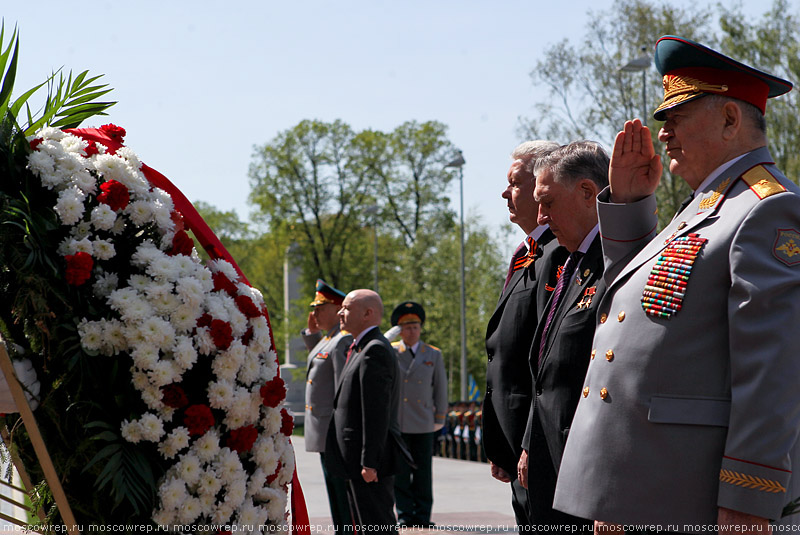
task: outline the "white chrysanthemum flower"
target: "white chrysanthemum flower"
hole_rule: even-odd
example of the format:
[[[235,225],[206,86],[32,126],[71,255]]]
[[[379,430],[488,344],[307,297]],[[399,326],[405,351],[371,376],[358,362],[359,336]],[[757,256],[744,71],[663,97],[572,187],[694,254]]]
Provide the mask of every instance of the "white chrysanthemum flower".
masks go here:
[[[142,401],[152,410],[157,411],[162,411],[165,406],[162,400],[163,395],[160,389],[152,385],[149,385],[139,392],[141,392]]]
[[[268,502],[267,506],[268,518],[273,521],[282,524],[284,520],[284,516],[286,509],[287,502],[286,497],[286,493],[274,488],[266,487],[255,497],[260,500]]]
[[[210,407],[222,410],[227,410],[232,404],[234,400],[234,386],[231,381],[219,380],[209,384],[208,391],[208,398]]]
[[[124,420],[121,425],[121,434],[124,439],[129,442],[133,443],[137,443],[142,440],[142,431],[141,424],[137,421],[132,421]]]
[[[250,497],[254,496],[254,495],[265,487],[267,475],[261,468],[257,468],[250,476],[250,478],[247,484],[247,496]]]
[[[213,514],[213,522],[220,524],[227,524],[234,512],[233,507],[228,504],[224,503],[219,505]]]
[[[107,205],[102,203],[92,209],[91,216],[91,222],[98,230],[108,230],[112,229],[117,218],[116,213]]]
[[[151,316],[143,321],[140,327],[146,338],[150,340],[156,347],[169,348],[173,345],[176,334],[172,325],[167,321],[158,316]]]
[[[151,384],[158,387],[162,387],[175,381],[176,377],[173,362],[162,360],[155,363],[147,374]]]
[[[282,422],[282,418],[279,409],[268,407],[264,407],[266,413],[262,421],[263,434],[270,436],[277,434],[280,430]]]
[[[113,319],[105,322],[103,326],[103,337],[105,342],[109,347],[111,351],[111,354],[117,354],[121,351],[125,351],[129,348],[125,334],[125,327],[123,323],[117,320]]]
[[[201,282],[195,278],[184,276],[177,280],[175,287],[176,292],[180,298],[185,304],[193,306],[199,306],[203,300],[205,291]],[[185,270],[180,269],[181,273]]]
[[[249,322],[246,316],[237,308],[230,311],[230,317],[229,322],[231,326],[232,330],[233,336],[237,337],[241,337],[246,332],[249,327]]]
[[[233,301],[228,295],[221,292],[216,292],[207,296],[205,306],[208,312],[212,317],[227,322],[229,319],[229,307],[227,304],[226,299],[232,302]]]
[[[237,373],[240,365],[236,360],[225,355],[225,353],[219,353],[214,359],[212,363],[212,371],[217,378],[222,381],[231,382],[235,379]]]
[[[194,274],[195,278],[202,284],[204,292],[211,292],[214,286],[212,273],[208,269],[203,266],[198,266],[198,268]]]
[[[202,471],[200,459],[191,453],[187,453],[182,456],[180,461],[177,465],[178,475],[186,482],[187,486],[192,487],[199,481]]]
[[[131,357],[135,366],[142,370],[152,370],[159,361],[159,357],[160,355],[158,346],[150,343],[141,343],[136,345],[131,353]]]
[[[125,215],[127,215],[134,224],[141,227],[152,221],[152,209],[150,203],[146,201],[137,201],[129,202],[128,206],[124,210]]]
[[[253,337],[250,344],[262,352],[270,351],[271,347],[271,342],[269,333],[269,329],[265,316],[259,316],[250,320],[250,325],[253,329]]]
[[[198,498],[190,496],[184,502],[178,513],[178,520],[180,524],[187,525],[192,523],[199,517],[202,512],[202,506]]]
[[[146,240],[139,245],[132,256],[132,260],[134,264],[140,267],[144,267],[148,265],[156,259],[164,256],[164,253],[159,250],[150,240]]]
[[[103,343],[102,331],[102,327],[100,323],[83,319],[78,326],[78,330],[80,337],[82,346],[89,351],[98,351]]]
[[[49,154],[43,151],[35,150],[28,156],[28,167],[32,172],[40,177],[43,186],[48,189],[52,189],[62,184],[64,181],[63,175],[56,174],[55,167],[55,159]]]
[[[50,126],[46,126],[39,130],[34,137],[38,137],[46,140],[50,140],[59,141],[69,134],[58,128]]]
[[[209,355],[216,351],[216,346],[208,328],[205,327],[197,329],[195,336],[195,343],[200,354],[205,355]]]
[[[80,169],[72,173],[70,184],[78,187],[82,191],[88,194],[95,194],[97,191],[97,180],[90,172],[85,169]]]
[[[267,511],[254,505],[249,499],[239,508],[236,524],[239,528],[239,530],[252,531],[258,531],[258,526],[265,524],[267,517]]]
[[[83,152],[89,143],[82,138],[71,134],[66,134],[60,141],[61,145],[66,152],[77,153]]]
[[[70,236],[77,241],[85,240],[90,241],[89,239],[93,234],[91,221],[80,221],[70,229]]]
[[[172,257],[162,254],[161,256],[153,260],[146,268],[147,273],[156,279],[171,281],[175,281],[178,279],[179,271]]]
[[[280,435],[276,437],[276,444],[283,444],[283,450],[280,457],[281,468],[276,482],[280,485],[288,484],[291,480],[295,467],[294,453],[292,448],[289,445],[288,438],[284,436]]]
[[[162,231],[169,231],[174,232],[175,224],[172,218],[173,206],[170,198],[168,203],[164,199],[160,199],[151,204],[154,221]]]
[[[84,214],[84,203],[85,196],[80,190],[75,187],[70,187],[60,192],[56,205],[54,209],[59,216],[63,225],[72,225],[78,222]]]
[[[201,493],[198,497],[199,500],[203,509],[202,516],[207,517],[211,517],[216,509],[217,500],[215,494]],[[198,490],[202,491],[202,487]]]
[[[151,298],[150,302],[158,313],[164,315],[169,315],[181,305],[180,299],[175,295],[171,293],[164,294],[161,294],[156,297]]]
[[[202,462],[209,462],[217,456],[220,452],[219,437],[215,429],[210,429],[203,435],[197,439],[195,441],[191,449]]]
[[[116,155],[124,159],[130,167],[137,170],[141,168],[141,163],[138,157],[135,152],[131,149],[127,147],[122,147],[116,151]]]
[[[183,370],[187,370],[195,364],[197,360],[197,353],[190,338],[185,336],[177,336],[173,350],[173,357],[175,364]]]
[[[112,291],[116,290],[119,282],[118,276],[114,273],[101,272],[96,275],[95,281],[92,286],[94,295],[101,298],[107,298]]]
[[[161,420],[157,415],[150,413],[145,413],[139,420],[142,431],[142,438],[147,441],[156,442],[163,436],[164,432],[163,422]]]
[[[240,508],[246,498],[247,483],[247,475],[243,470],[238,472],[236,477],[227,487],[224,501],[233,505],[234,509]]]
[[[110,231],[113,235],[120,235],[125,230],[126,224],[124,218],[117,218],[113,226]]]
[[[131,288],[142,294],[146,293],[147,289],[153,282],[151,278],[143,275],[135,274],[130,276],[128,280],[127,285]]]
[[[159,494],[163,507],[168,510],[181,508],[189,497],[185,482],[176,478],[171,478],[159,487]]]
[[[218,466],[218,474],[224,485],[230,485],[239,478],[239,474],[243,469],[238,454],[227,447],[223,447],[218,454],[217,468]]]
[[[108,260],[114,257],[116,253],[114,245],[112,242],[106,240],[98,239],[93,242],[93,256],[100,260]]]
[[[208,495],[214,497],[222,487],[222,482],[216,474],[214,470],[210,469],[205,469],[199,478],[198,487],[198,493],[201,495]]]
[[[161,530],[168,531],[172,525],[176,523],[177,519],[176,510],[165,510],[163,509],[156,512],[152,517],[152,521],[156,523]]]
[[[197,320],[202,314],[202,310],[197,307],[189,305],[178,305],[170,314],[170,321],[177,332],[188,333],[192,331],[196,326]]]
[[[177,268],[179,269],[181,278],[187,277],[194,278],[196,270],[200,267],[195,260],[192,259],[192,257],[184,255],[177,255],[175,258]]]
[[[146,373],[145,373],[139,369],[135,365],[130,368],[132,382],[133,386],[140,392],[144,390],[149,387],[149,380]]]
[[[259,380],[261,365],[258,358],[252,355],[246,355],[238,372],[238,380],[242,383],[248,385],[253,383]]]
[[[239,277],[238,273],[231,263],[223,259],[218,259],[214,260],[210,260],[208,263],[209,268],[214,272],[219,271],[223,273],[227,278],[234,282],[238,281]]]
[[[84,252],[88,254],[93,255],[94,251],[94,247],[92,241],[88,237],[78,240],[73,240],[70,246],[75,252]]]
[[[276,470],[280,456],[275,449],[275,445],[272,437],[263,432],[253,445],[251,452],[256,463],[266,474],[272,474]]]
[[[238,409],[235,405],[231,407],[231,411],[236,411],[234,412],[228,412],[225,417],[223,421],[224,425],[231,429],[236,429],[248,424],[245,418],[245,414],[237,410]]]

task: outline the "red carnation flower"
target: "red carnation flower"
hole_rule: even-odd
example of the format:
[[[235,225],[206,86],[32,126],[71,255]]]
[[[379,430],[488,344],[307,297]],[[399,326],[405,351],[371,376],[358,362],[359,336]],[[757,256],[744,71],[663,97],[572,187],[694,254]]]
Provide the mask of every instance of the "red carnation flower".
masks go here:
[[[114,140],[122,143],[124,138],[126,134],[126,130],[124,128],[117,126],[113,124],[106,124],[108,125],[103,125],[98,129],[109,137]]]
[[[188,405],[188,399],[186,394],[180,386],[174,384],[170,384],[161,388],[162,394],[162,402],[169,407],[179,409],[187,405]]]
[[[242,344],[246,346],[249,346],[250,341],[252,340],[254,335],[254,331],[252,327],[248,327],[248,328],[244,334],[241,339]]]
[[[234,298],[236,304],[239,309],[246,317],[251,318],[257,317],[261,315],[261,311],[260,310],[249,296],[239,295]]]
[[[212,318],[208,313],[204,313],[197,319],[196,324],[197,327],[206,327],[210,326],[212,321]]]
[[[278,464],[276,469],[273,474],[267,477],[266,482],[268,484],[272,484],[278,476],[280,471],[281,470],[283,466],[281,461],[278,461]]]
[[[178,230],[173,237],[172,248],[166,253],[171,256],[180,255],[190,256],[191,255],[194,244],[192,239],[185,230]]]
[[[243,453],[250,451],[259,433],[253,425],[249,425],[231,431],[226,443],[229,448],[239,453]]]
[[[214,291],[224,291],[232,296],[236,295],[237,290],[236,286],[226,275],[219,271],[212,273],[212,277],[214,284]]]
[[[97,200],[101,203],[107,204],[111,209],[115,211],[123,209],[127,206],[130,200],[130,194],[128,189],[126,186],[115,180],[110,180],[100,185],[102,193],[97,196]]]
[[[284,407],[281,410],[281,420],[282,420],[280,429],[281,433],[288,437],[292,436],[293,426],[293,418]]]
[[[286,397],[286,389],[285,384],[282,378],[277,376],[270,381],[264,384],[260,389],[260,394],[262,398],[262,402],[264,406],[275,408]]]
[[[66,255],[65,258],[67,264],[65,276],[67,283],[74,286],[79,286],[85,283],[90,278],[94,262],[93,258],[87,252],[79,252],[74,255]]]
[[[87,157],[89,157],[98,154],[99,152],[96,142],[90,140],[88,145],[84,151]]]
[[[230,324],[218,319],[212,319],[210,326],[210,332],[215,345],[220,349],[224,350],[229,347],[233,340],[232,329]]]
[[[210,408],[208,406],[196,404],[188,407],[185,411],[183,421],[191,436],[201,436],[216,423]]]
[[[37,149],[39,145],[43,142],[43,138],[36,138],[30,141],[30,147],[32,151]]]

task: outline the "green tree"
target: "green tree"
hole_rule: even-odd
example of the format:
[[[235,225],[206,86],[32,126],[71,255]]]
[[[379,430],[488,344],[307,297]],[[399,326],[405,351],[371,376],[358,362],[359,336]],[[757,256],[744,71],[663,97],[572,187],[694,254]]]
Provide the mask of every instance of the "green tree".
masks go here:
[[[578,46],[564,40],[548,47],[531,72],[533,83],[548,88],[548,99],[535,105],[536,113],[534,119],[520,119],[520,134],[531,139],[543,137],[567,142],[579,139],[594,139],[611,148],[615,136],[626,120],[642,116],[642,93],[647,95],[646,118],[655,142],[659,125],[650,115],[663,98],[662,81],[654,69],[648,70],[644,80],[639,74],[620,71],[619,67],[646,51],[651,54],[657,38],[666,34],[679,35],[710,44],[712,12],[707,8],[694,5],[689,9],[683,9],[665,1],[658,3],[647,0],[615,0],[612,9],[597,12],[591,11],[586,33]],[[669,220],[689,190],[684,181],[670,174],[665,168],[658,194],[662,224]],[[656,142],[665,165],[668,161],[661,144]]]

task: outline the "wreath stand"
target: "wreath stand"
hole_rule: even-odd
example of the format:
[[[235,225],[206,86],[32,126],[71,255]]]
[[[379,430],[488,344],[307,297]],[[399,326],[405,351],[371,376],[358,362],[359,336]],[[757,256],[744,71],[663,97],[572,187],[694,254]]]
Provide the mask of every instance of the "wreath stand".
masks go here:
[[[71,535],[81,535],[78,526],[59,478],[47,449],[40,431],[21,385],[17,379],[13,365],[6,349],[2,336],[0,336],[0,370],[4,375],[17,408],[34,449],[36,457],[42,469],[67,532]],[[2,429],[2,437],[11,455],[12,461],[19,474],[24,486],[27,490],[18,488],[3,482],[5,485],[29,494],[33,491],[33,485],[21,460],[12,447],[10,434],[7,429]],[[28,523],[1,513],[0,518],[19,526],[26,526]],[[27,510],[30,508],[5,496],[3,500]],[[41,509],[37,512],[41,520],[45,517],[44,513]]]

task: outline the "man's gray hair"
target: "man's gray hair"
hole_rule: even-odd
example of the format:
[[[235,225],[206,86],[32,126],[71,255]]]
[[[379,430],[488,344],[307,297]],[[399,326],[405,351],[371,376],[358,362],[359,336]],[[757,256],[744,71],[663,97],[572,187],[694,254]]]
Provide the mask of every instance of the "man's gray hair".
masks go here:
[[[566,184],[571,186],[581,179],[588,179],[594,182],[600,191],[608,185],[609,157],[606,152],[599,143],[591,141],[577,141],[560,147],[537,161],[533,173],[538,176],[542,171],[548,169],[552,172],[554,181]]]
[[[732,101],[739,105],[742,112],[743,117],[750,122],[750,124],[760,132],[766,134],[767,128],[765,116],[758,107],[745,101],[723,95],[709,94],[702,98],[706,104],[706,109],[709,110],[718,105],[724,104],[725,102]]]
[[[512,151],[511,156],[512,160],[520,160],[523,162],[525,171],[534,175],[534,168],[536,161],[544,157],[559,147],[556,142],[545,140],[533,140],[523,142]]]

